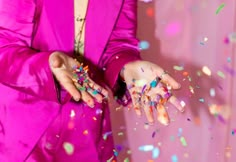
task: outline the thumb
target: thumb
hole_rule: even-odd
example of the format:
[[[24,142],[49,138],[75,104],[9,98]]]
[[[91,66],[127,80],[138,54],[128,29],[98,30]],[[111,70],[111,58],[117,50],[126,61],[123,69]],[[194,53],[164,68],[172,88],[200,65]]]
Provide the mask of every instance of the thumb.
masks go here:
[[[51,67],[56,68],[58,68],[62,66],[63,64],[63,59],[59,54],[55,53],[53,53],[50,57],[50,62],[49,60]]]

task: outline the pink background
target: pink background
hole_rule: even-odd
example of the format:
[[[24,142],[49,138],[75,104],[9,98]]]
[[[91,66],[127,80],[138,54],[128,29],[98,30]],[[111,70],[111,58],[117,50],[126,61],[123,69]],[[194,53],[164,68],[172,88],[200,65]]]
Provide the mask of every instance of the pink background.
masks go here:
[[[182,114],[170,105],[167,106],[172,123],[168,126],[163,126],[157,123],[153,126],[147,126],[145,117],[138,118],[132,109],[119,107],[113,103],[112,116],[115,140],[118,156],[118,160],[126,162],[130,161],[135,162],[224,162],[236,162],[236,63],[236,1],[228,0],[155,0],[148,2],[148,0],[140,0],[138,14],[139,18],[138,31],[138,36],[141,41],[147,41],[150,47],[142,50],[142,58],[156,63],[165,69],[182,84],[182,89],[174,93],[180,99],[186,102],[186,111]],[[209,106],[213,104],[217,104],[221,111],[219,115],[214,115],[209,112]],[[206,66],[212,71],[210,76],[203,73],[202,66]],[[148,146],[154,147],[147,151],[139,150],[140,146]],[[183,71],[175,70],[173,66],[183,66]],[[182,138],[186,139],[187,144],[185,147],[180,140]],[[226,5],[216,14],[217,10],[222,3]],[[159,155],[153,156],[154,149],[159,151]],[[215,90],[215,96],[210,95],[210,90]],[[191,93],[189,86],[193,87],[194,93]],[[183,72],[188,73],[188,75],[184,77]],[[229,117],[225,116],[224,114],[229,114]]]

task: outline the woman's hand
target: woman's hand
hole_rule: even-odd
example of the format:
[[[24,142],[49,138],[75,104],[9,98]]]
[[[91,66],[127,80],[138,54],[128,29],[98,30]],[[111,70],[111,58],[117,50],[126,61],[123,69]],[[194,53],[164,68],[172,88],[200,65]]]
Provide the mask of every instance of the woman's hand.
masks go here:
[[[83,68],[81,64],[79,63],[74,59],[68,56],[61,52],[55,52],[50,55],[49,60],[50,67],[55,77],[60,84],[73,98],[75,101],[79,101],[81,99],[91,107],[94,107],[94,99],[101,103],[103,100],[104,96],[107,97],[108,95],[108,91],[94,82],[94,81],[90,79],[86,71],[86,70],[81,69],[84,71],[80,72],[79,73],[81,76],[79,76],[78,75],[78,69],[75,68]]]
[[[127,85],[129,92],[131,96],[133,105],[137,115],[141,115],[141,109],[143,109],[149,122],[152,123],[154,122],[153,109],[154,107],[157,111],[157,120],[164,125],[168,125],[170,120],[167,112],[164,106],[166,102],[169,102],[175,106],[179,111],[184,112],[184,105],[181,105],[180,101],[176,97],[172,95],[171,90],[180,88],[180,84],[177,82],[168,74],[161,68],[155,64],[147,61],[134,61],[136,62],[131,62],[125,65],[122,71],[121,70],[121,75],[124,79]]]

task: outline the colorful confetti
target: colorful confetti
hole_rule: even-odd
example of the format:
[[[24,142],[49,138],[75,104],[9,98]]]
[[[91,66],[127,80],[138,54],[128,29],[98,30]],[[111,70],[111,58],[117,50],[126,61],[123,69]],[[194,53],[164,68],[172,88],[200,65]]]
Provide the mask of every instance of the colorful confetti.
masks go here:
[[[209,76],[211,75],[211,71],[207,66],[203,66],[202,71],[203,73]]]
[[[155,147],[152,152],[152,158],[155,159],[159,157],[160,153],[160,152],[159,148]]]
[[[216,93],[214,88],[211,88],[210,91],[210,95],[211,97],[215,97]]]
[[[183,66],[179,66],[175,65],[174,67],[173,65],[173,69],[179,71],[185,70],[184,69],[184,67]]]
[[[151,151],[155,148],[154,147],[153,145],[143,145],[145,146],[140,146],[139,149],[141,151],[148,152],[146,151]]]
[[[63,145],[63,147],[65,151],[68,155],[72,155],[74,152],[74,147],[71,143],[67,142],[64,142]]]
[[[215,13],[217,14],[225,7],[225,3],[222,3],[217,9]]]
[[[141,41],[140,40],[139,45],[140,50],[147,50],[150,46],[149,42],[147,41]]]
[[[224,79],[225,79],[225,75],[222,71],[218,71],[217,74],[218,76]]]
[[[171,159],[172,161],[173,162],[178,162],[178,157],[176,155],[172,155]]]
[[[181,135],[180,140],[181,144],[185,147],[187,146],[187,143],[184,137],[182,136]]]

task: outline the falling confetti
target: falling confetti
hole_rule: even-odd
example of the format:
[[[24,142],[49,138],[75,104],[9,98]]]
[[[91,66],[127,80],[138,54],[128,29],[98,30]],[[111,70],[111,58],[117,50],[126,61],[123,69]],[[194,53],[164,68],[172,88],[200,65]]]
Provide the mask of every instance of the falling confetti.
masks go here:
[[[186,147],[187,145],[187,143],[184,137],[182,136],[181,135],[180,140],[181,144]]]
[[[74,152],[74,147],[71,143],[67,142],[64,142],[63,145],[63,147],[65,151],[68,155],[72,155]]]
[[[236,131],[236,129],[232,130],[232,135],[235,135]]]
[[[216,13],[217,14],[225,7],[225,3],[223,3],[217,8]]]
[[[184,129],[180,128],[178,130],[178,136],[179,138],[182,134],[183,130]]]
[[[211,71],[207,66],[203,66],[202,70],[203,72],[204,73],[209,76],[211,75]]]
[[[184,107],[186,106],[186,103],[183,101],[181,101],[180,104],[183,108]]]
[[[155,159],[159,157],[160,153],[160,152],[159,148],[155,147],[152,152],[152,158]]]
[[[149,42],[147,41],[141,41],[140,40],[139,45],[140,50],[147,50],[150,46]]]
[[[215,97],[216,93],[215,94],[215,90],[216,89],[212,88],[210,90],[210,95],[211,97]]]
[[[172,155],[171,160],[172,158],[172,162],[178,162],[178,157],[176,155]]]
[[[124,159],[124,162],[129,162],[129,158],[128,157]]]
[[[155,148],[154,147],[153,145],[143,145],[145,146],[140,146],[139,149],[141,151],[148,152],[146,151],[151,151]]]
[[[199,98],[199,102],[205,103],[203,102],[205,102],[204,98]]]
[[[182,66],[175,66],[177,65],[173,66],[173,70],[174,68],[175,70],[180,71],[184,70],[184,67]]]
[[[74,118],[75,116],[75,111],[73,110],[71,110],[70,115],[71,118]]]
[[[222,71],[218,71],[217,74],[219,76],[224,79],[225,79],[225,76],[223,72]]]

